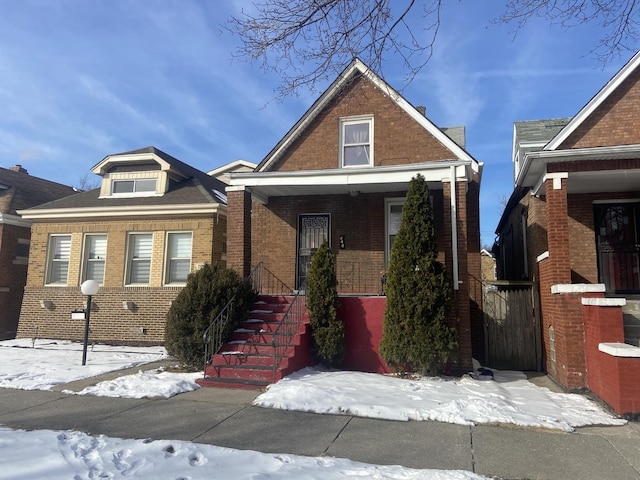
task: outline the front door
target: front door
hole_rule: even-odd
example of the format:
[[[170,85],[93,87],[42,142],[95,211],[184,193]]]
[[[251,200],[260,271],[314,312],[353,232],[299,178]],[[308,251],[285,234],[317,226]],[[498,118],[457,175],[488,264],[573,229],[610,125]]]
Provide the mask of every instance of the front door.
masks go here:
[[[308,269],[314,254],[324,241],[329,241],[330,218],[329,214],[305,214],[299,216],[298,222],[297,261],[296,288],[300,290],[306,280]]]
[[[600,281],[604,283],[607,291],[618,293],[640,292],[640,203],[619,203],[617,204],[609,204],[595,205],[595,217]]]

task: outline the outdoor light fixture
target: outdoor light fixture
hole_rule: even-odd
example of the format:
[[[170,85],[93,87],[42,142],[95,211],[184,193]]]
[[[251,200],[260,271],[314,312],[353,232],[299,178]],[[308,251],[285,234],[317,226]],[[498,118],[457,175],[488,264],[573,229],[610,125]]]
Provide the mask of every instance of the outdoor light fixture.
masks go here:
[[[40,300],[40,304],[41,308],[49,310],[53,307],[53,302],[50,300]]]
[[[123,309],[129,311],[133,311],[134,307],[135,307],[135,303],[131,301],[123,301],[122,303]]]
[[[87,303],[85,319],[84,342],[83,346],[83,350],[82,365],[86,365],[87,346],[88,342],[89,329],[91,308],[92,300],[92,296],[98,293],[100,287],[98,283],[94,280],[87,280],[81,284],[81,293],[87,296]]]

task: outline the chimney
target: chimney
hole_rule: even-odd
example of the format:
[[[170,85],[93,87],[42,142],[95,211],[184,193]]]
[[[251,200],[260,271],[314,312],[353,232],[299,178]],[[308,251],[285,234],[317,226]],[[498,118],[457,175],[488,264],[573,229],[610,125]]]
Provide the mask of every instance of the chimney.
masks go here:
[[[14,166],[9,168],[9,170],[20,173],[28,174],[28,171],[22,167],[23,166],[18,164]]]
[[[421,115],[426,116],[426,107],[424,106],[415,106],[416,109]]]

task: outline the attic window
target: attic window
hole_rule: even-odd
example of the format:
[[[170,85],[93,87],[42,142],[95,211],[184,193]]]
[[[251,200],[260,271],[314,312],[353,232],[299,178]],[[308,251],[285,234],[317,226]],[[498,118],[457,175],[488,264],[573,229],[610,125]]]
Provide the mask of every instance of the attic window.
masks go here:
[[[111,194],[115,196],[146,196],[155,194],[156,190],[156,178],[142,178],[140,179],[114,179],[112,182],[112,187]]]
[[[345,118],[340,120],[340,167],[352,167],[373,166],[373,115],[362,116]]]

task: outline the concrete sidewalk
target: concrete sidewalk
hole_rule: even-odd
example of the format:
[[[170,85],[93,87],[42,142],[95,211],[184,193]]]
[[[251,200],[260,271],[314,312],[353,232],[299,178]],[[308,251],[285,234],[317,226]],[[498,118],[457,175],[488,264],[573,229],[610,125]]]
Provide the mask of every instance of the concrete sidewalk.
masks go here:
[[[376,464],[398,464],[413,468],[460,469],[502,479],[597,480],[610,479],[623,480],[640,479],[640,424],[636,422],[620,427],[588,427],[571,434],[529,429],[479,425],[473,427],[434,422],[396,422],[335,415],[325,415],[260,408],[250,405],[259,392],[241,390],[201,388],[169,399],[129,399],[72,395],[51,391],[0,389],[0,425],[18,429],[76,430],[95,435],[101,434],[122,438],[176,439],[239,449],[247,449],[270,453],[287,453],[311,456],[327,455]]]

